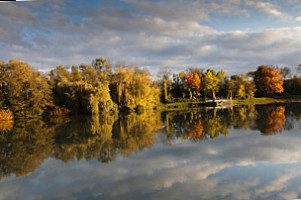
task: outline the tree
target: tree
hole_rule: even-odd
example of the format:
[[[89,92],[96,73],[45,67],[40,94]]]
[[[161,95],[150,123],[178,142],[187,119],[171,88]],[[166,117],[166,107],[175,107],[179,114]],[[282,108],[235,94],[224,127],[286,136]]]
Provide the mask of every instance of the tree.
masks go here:
[[[232,88],[234,98],[239,99],[246,99],[253,98],[256,91],[256,87],[253,81],[248,81],[247,76],[246,74],[242,73],[241,76],[235,75],[231,76],[231,80],[233,83],[233,90]]]
[[[53,87],[55,103],[60,105],[65,106],[69,109],[74,113],[89,113],[93,114],[104,113],[116,112],[117,110],[116,104],[112,101],[110,93],[109,85],[109,81],[106,72],[102,71],[102,67],[97,67],[95,68],[89,65],[82,64],[79,67],[73,66],[70,74],[67,67],[59,66],[54,70],[50,73],[50,77]]]
[[[269,95],[278,94],[282,93],[284,91],[283,86],[283,78],[280,77],[280,70],[278,70],[274,67],[270,67],[263,65],[261,67],[260,65],[255,73],[254,80],[257,90],[257,94],[260,96],[265,96]]]
[[[235,85],[234,81],[228,78],[226,78],[225,81],[225,86],[227,93],[227,98],[231,98],[232,100],[233,96],[233,90]]]
[[[185,83],[188,88],[192,92],[193,96],[197,98],[200,97],[201,81],[199,77],[198,73],[193,73],[195,74],[187,74],[184,79]]]
[[[117,67],[111,77],[110,85],[111,95],[114,102],[118,105],[120,109],[129,109],[127,110],[140,109],[151,108],[155,106],[159,103],[160,99],[160,89],[158,85],[152,83],[149,72],[145,69],[140,69],[137,67],[132,70],[128,68]]]
[[[215,100],[216,96],[215,98],[215,94],[219,89],[219,84],[220,80],[217,76],[216,72],[212,69],[208,69],[205,74],[204,79],[204,90],[207,94],[210,90],[211,91],[213,99]]]
[[[167,102],[169,99],[170,93],[172,86],[172,84],[169,77],[170,77],[171,73],[170,69],[166,67],[162,67],[158,73],[159,84],[163,91],[162,101],[165,102]]]
[[[1,70],[0,69],[1,74],[0,78],[1,86],[1,97],[5,100],[1,102],[2,106],[7,106],[13,112],[14,116],[19,117],[25,117],[30,118],[38,116],[42,114],[45,110],[48,104],[52,101],[51,94],[50,86],[47,81],[44,75],[33,69],[29,64],[25,62],[21,62],[17,60],[10,60],[8,64],[0,64]]]
[[[295,75],[292,79],[284,80],[284,84],[283,85],[285,93],[287,94],[300,95],[301,93],[301,78],[299,78],[296,76]]]
[[[184,98],[185,96],[185,74],[182,70],[181,72],[177,74],[175,73],[173,74],[172,85],[172,89],[171,93],[173,94],[173,97],[180,97]]]

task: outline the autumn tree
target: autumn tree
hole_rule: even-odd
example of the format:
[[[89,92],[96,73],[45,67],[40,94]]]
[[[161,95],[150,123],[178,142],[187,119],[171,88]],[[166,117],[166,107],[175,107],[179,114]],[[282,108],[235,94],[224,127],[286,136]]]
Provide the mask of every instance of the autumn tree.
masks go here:
[[[270,67],[263,65],[261,66],[259,66],[255,73],[254,80],[257,90],[257,94],[260,96],[266,96],[275,94],[279,94],[283,92],[284,91],[283,84],[283,78],[281,78],[280,73],[281,72],[280,70],[275,68],[276,67]]]
[[[210,93],[211,91],[213,99],[217,98],[216,97],[215,95],[216,93],[219,89],[219,84],[220,80],[217,75],[215,71],[212,69],[208,69],[205,74],[204,77],[204,90],[207,95],[209,91]]]
[[[111,95],[114,102],[118,105],[120,109],[129,109],[127,110],[140,109],[153,108],[159,103],[160,99],[160,89],[158,85],[153,83],[150,77],[149,72],[145,69],[141,69],[137,67],[133,69],[127,68],[121,66],[116,68],[114,73],[112,74],[110,83]]]
[[[199,73],[193,73],[195,74],[190,73],[192,74],[187,74],[184,79],[186,85],[189,90],[190,93],[191,91],[190,99],[192,96],[192,95],[197,98],[201,97],[200,96],[201,82],[199,75],[197,74]]]
[[[46,78],[39,72],[33,69],[29,64],[25,62],[21,62],[17,60],[10,60],[8,64],[0,63],[0,74],[1,100],[2,98],[1,105],[9,108],[13,112],[14,116],[19,117],[25,117],[30,118],[38,116],[42,114],[51,100],[51,90]]]
[[[232,100],[233,96],[233,91],[235,86],[235,82],[231,79],[227,78],[225,78],[225,80],[224,84],[221,85],[221,93],[228,98],[231,98]]]
[[[109,82],[106,72],[102,71],[102,68],[98,67],[95,68],[89,65],[82,64],[79,67],[73,66],[70,74],[68,68],[59,65],[56,69],[51,71],[50,76],[51,81],[53,86],[54,96],[55,102],[60,105],[65,106],[69,109],[75,113],[89,113],[94,114],[115,112],[117,108],[115,104],[112,100],[110,95]]]
[[[253,98],[256,91],[256,87],[253,81],[247,79],[247,75],[243,73],[242,72],[241,76],[235,75],[231,76],[231,81],[233,85],[232,89],[233,97],[237,99],[246,99]]]

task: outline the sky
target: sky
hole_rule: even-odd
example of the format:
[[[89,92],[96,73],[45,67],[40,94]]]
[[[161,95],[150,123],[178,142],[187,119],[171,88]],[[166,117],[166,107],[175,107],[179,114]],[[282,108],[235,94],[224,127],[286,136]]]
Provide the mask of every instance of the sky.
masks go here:
[[[192,67],[211,68],[217,70],[224,69],[227,74],[237,74],[254,70],[260,65],[276,65],[282,67],[287,66],[294,71],[301,62],[301,0],[155,0],[37,0],[22,2],[0,2],[0,60],[7,62],[13,58],[28,62],[35,68],[44,71],[52,69],[59,65],[70,65],[91,64],[93,59],[101,57],[111,60],[114,65],[120,62],[147,68],[152,74],[156,74],[163,68],[167,67],[176,72]]]

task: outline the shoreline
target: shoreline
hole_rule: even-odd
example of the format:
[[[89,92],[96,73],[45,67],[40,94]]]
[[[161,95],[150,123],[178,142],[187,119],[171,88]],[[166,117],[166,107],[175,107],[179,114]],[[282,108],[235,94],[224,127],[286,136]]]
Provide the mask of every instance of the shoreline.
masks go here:
[[[155,110],[164,111],[172,111],[187,110],[203,108],[224,108],[243,105],[260,105],[278,103],[292,103],[301,102],[301,96],[279,96],[275,97],[264,97],[254,98],[243,100],[232,100],[232,104],[226,104],[222,106],[215,106],[211,103],[214,101],[206,101],[186,102],[179,102],[163,103],[157,106]],[[231,101],[227,100],[225,100],[229,102]]]

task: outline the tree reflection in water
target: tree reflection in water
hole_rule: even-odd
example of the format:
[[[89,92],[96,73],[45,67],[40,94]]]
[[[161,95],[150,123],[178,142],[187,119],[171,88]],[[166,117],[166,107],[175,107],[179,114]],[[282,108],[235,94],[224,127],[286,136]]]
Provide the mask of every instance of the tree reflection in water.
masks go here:
[[[248,105],[225,109],[205,109],[189,112],[173,112],[163,113],[166,125],[163,131],[166,136],[169,140],[176,138],[190,139],[194,141],[209,139],[215,139],[221,135],[228,136],[230,128],[239,129],[243,128],[245,130],[251,129],[255,131],[258,130],[264,135],[276,134],[284,130],[287,130],[292,128],[293,121],[299,121],[301,113],[300,105],[294,106],[288,104],[286,105],[278,105],[260,106]]]
[[[14,127],[10,131],[1,133],[0,146],[0,176],[1,178],[9,176],[12,173],[17,176],[21,176],[31,172],[35,170],[38,165],[42,163],[44,159],[50,155],[54,145],[53,130],[42,121],[40,120],[28,120],[24,121],[15,121]]]
[[[287,129],[292,129],[295,121],[300,121],[301,117],[301,108],[300,104],[285,104],[283,105],[257,106],[250,105],[225,109],[201,109],[197,111],[183,112],[168,112],[162,113],[156,112],[137,114],[100,116],[96,115],[91,117],[81,116],[76,117],[69,120],[63,119],[54,119],[57,121],[41,120],[20,120],[14,121],[14,126],[0,123],[0,127],[5,127],[0,130],[0,179],[10,176],[12,174],[19,176],[25,175],[33,171],[43,162],[45,158],[52,157],[67,162],[71,160],[92,159],[97,159],[101,162],[109,162],[115,159],[117,155],[129,156],[133,152],[140,151],[153,145],[159,135],[163,142],[169,143],[177,138],[189,139],[194,142],[217,138],[221,135],[227,136],[231,129],[259,130],[264,135],[275,134]],[[156,135],[159,130],[163,134]]]

